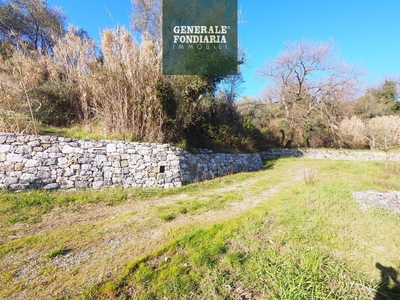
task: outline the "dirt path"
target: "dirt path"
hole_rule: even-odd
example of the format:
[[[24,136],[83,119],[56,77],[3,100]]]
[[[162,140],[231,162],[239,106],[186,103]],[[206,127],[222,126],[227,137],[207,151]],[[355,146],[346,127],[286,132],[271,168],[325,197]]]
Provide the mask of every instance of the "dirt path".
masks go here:
[[[207,226],[236,217],[266,201],[273,195],[292,183],[301,179],[301,172],[297,167],[296,171],[287,170],[283,180],[274,186],[259,187],[262,181],[270,175],[267,171],[252,173],[247,180],[234,183],[229,186],[206,191],[215,194],[237,193],[242,195],[242,201],[228,203],[226,207],[216,210],[209,210],[203,213],[194,215],[187,214],[179,215],[173,220],[169,222],[159,220],[155,215],[156,206],[172,204],[179,200],[195,200],[193,196],[185,194],[143,201],[128,200],[124,204],[112,207],[98,204],[86,205],[75,211],[58,208],[43,216],[42,220],[39,224],[14,226],[13,231],[17,233],[9,239],[32,236],[38,237],[42,241],[58,239],[66,246],[69,252],[64,255],[51,259],[45,257],[46,252],[45,245],[41,247],[33,245],[32,250],[22,251],[13,251],[0,261],[0,266],[7,269],[14,270],[13,279],[0,288],[0,296],[9,299],[51,299],[67,295],[78,295],[85,287],[112,279],[121,274],[123,269],[132,261],[155,250],[179,233],[179,229]],[[255,195],[250,188],[256,186],[262,191]]]

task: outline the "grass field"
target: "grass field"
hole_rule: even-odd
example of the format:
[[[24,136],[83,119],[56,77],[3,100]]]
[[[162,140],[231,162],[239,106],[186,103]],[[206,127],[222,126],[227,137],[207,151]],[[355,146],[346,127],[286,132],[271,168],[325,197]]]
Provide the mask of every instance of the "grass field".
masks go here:
[[[358,203],[352,198],[352,191],[374,190],[379,191],[400,190],[399,167],[386,168],[383,163],[295,159],[282,159],[267,162],[263,171],[238,174],[176,189],[156,190],[113,189],[98,191],[27,191],[18,193],[2,192],[0,198],[0,298],[5,299],[400,299],[400,254],[400,215],[379,209],[361,210]]]

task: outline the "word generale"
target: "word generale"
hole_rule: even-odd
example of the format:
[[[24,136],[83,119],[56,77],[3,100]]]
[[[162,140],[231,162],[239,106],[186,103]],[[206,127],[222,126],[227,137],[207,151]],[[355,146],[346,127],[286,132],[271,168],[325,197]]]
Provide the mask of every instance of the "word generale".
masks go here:
[[[173,37],[173,43],[176,44],[178,43],[183,44],[227,44],[226,35],[228,32],[229,26],[175,26],[173,29],[174,34]]]

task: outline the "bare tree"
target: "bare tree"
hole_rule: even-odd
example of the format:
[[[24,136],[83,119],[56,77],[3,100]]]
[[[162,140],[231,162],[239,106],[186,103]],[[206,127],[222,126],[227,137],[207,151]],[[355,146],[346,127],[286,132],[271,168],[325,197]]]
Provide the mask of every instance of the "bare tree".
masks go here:
[[[270,79],[271,84],[266,95],[267,98],[279,103],[283,106],[288,124],[286,146],[290,146],[301,128],[307,125],[314,126],[313,118],[323,118],[333,130],[338,124],[336,117],[339,113],[337,109],[339,101],[351,99],[356,89],[360,72],[357,68],[340,60],[337,55],[332,41],[327,42],[302,40],[297,42],[286,44],[285,51],[281,53],[273,60],[267,60],[257,72],[260,77]]]
[[[0,3],[0,41],[10,43],[16,45],[21,41],[25,42],[31,49],[40,50],[43,54],[47,54],[51,52],[54,46],[56,38],[61,37],[65,32],[64,23],[66,16],[61,9],[49,7],[47,1],[43,0],[2,0]]]
[[[161,25],[162,23],[162,0],[131,0],[132,5],[131,22],[131,26],[134,31],[140,33],[148,38],[152,38],[154,42],[161,41],[162,29]]]

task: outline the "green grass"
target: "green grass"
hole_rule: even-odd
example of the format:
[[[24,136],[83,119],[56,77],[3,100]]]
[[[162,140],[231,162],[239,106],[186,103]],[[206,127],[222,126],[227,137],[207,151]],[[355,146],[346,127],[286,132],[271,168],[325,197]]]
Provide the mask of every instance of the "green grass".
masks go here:
[[[0,221],[0,228],[5,227],[9,224],[22,223],[28,223],[32,224],[40,222],[41,216],[49,212],[56,207],[78,209],[82,205],[101,203],[105,203],[110,206],[120,205],[128,200],[142,201],[185,193],[196,193],[201,190],[205,191],[211,189],[217,184],[225,181],[220,179],[212,183],[201,183],[197,185],[186,186],[181,188],[171,189],[159,189],[155,188],[141,189],[106,188],[101,190],[71,191],[26,190],[17,193],[0,190],[0,214],[2,218]]]
[[[109,205],[114,205],[126,201],[129,195],[129,192],[119,188],[115,189],[111,189],[106,193],[103,191],[88,191],[84,192],[68,191],[60,191],[56,192],[41,190],[28,190],[15,193],[4,191],[0,191],[0,213],[3,218],[0,222],[0,228],[8,223],[13,224],[22,222],[34,224],[40,221],[41,216],[49,212],[55,207],[67,207],[72,205],[93,204],[101,202],[105,202]],[[143,191],[137,193],[140,198],[147,198]]]
[[[385,176],[384,186],[379,178],[385,171],[381,163],[337,162],[301,160],[304,167],[319,171],[313,175],[313,184],[306,178],[275,196],[261,207],[233,220],[191,233],[162,248],[155,253],[138,260],[128,267],[124,276],[114,282],[113,294],[121,298],[130,297],[141,299],[238,299],[247,297],[257,299],[370,299],[380,293],[400,296],[400,290],[392,281],[386,284],[379,281],[379,273],[374,264],[381,262],[399,271],[400,265],[398,258],[399,240],[394,238],[400,234],[400,217],[382,210],[362,211],[351,197],[351,191],[370,189],[383,190],[399,188],[399,178],[395,175]],[[101,284],[96,290],[89,289],[82,299],[98,299],[103,297]],[[293,160],[281,160],[273,167],[272,176],[293,164]],[[385,251],[379,249],[383,244]]]
[[[400,299],[399,279],[400,263],[398,252],[400,248],[400,215],[379,209],[363,211],[352,197],[351,191],[375,190],[379,191],[400,190],[400,178],[396,168],[386,169],[383,163],[295,159],[281,159],[266,163],[264,171],[239,174],[170,190],[151,190],[113,189],[98,191],[62,192],[32,191],[15,194],[6,192],[0,195],[0,220],[2,236],[10,235],[13,226],[40,222],[43,215],[55,209],[73,210],[90,205],[94,207],[102,203],[116,207],[129,201],[161,200],[155,205],[143,206],[145,211],[129,211],[125,214],[80,226],[76,225],[58,229],[43,236],[30,235],[7,241],[0,246],[0,258],[12,254],[37,252],[48,261],[76,251],[101,239],[116,227],[124,225],[134,239],[136,232],[167,223],[172,229],[163,236],[157,236],[158,247],[150,251],[143,250],[134,259],[121,261],[123,257],[112,257],[112,263],[120,262],[125,268],[93,285],[89,285],[81,295],[67,294],[60,296],[81,299],[391,299]],[[244,211],[240,216],[209,226],[200,221],[187,227],[180,227],[178,217],[205,216],[205,212],[226,213],[233,202],[240,203],[250,198],[261,199],[256,207]],[[86,274],[61,273],[53,266],[42,267],[43,276],[65,276],[65,280],[74,280]],[[16,270],[0,270],[2,282],[11,284]],[[149,220],[143,224],[131,220],[138,214],[146,216]],[[12,219],[22,215],[21,221]],[[24,289],[22,282],[16,288]]]
[[[201,197],[201,199],[187,200],[180,200],[173,204],[157,206],[156,208],[157,212],[157,216],[160,220],[167,221],[172,221],[179,215],[191,214],[191,215],[204,213],[205,211],[212,210],[217,210],[225,208],[230,203],[234,202],[238,202],[242,200],[242,196],[236,193],[229,192],[223,195],[213,194],[208,194],[205,192]]]
[[[71,249],[65,247],[61,247],[46,253],[45,257],[51,259],[55,258],[59,256],[63,256],[71,252]]]
[[[119,140],[124,139],[124,136],[116,134],[106,135],[102,134],[101,125],[92,124],[93,130],[88,130],[85,126],[79,125],[74,125],[70,127],[66,128],[58,128],[60,127],[49,126],[42,124],[40,131],[40,134],[47,135],[61,136],[62,137],[80,139],[88,139],[93,140],[97,139],[104,140]]]

